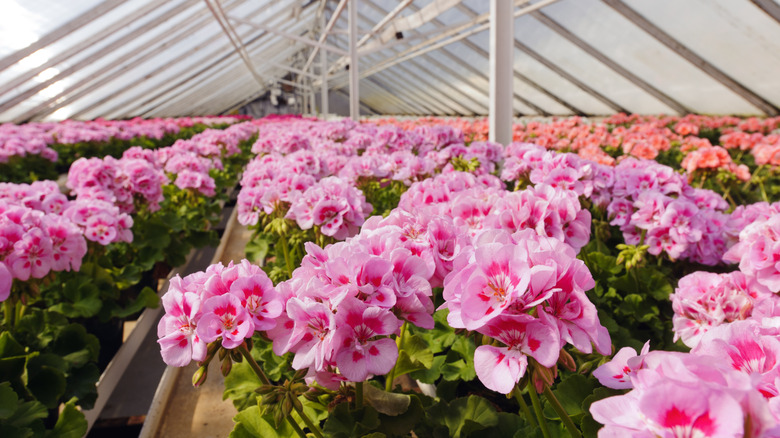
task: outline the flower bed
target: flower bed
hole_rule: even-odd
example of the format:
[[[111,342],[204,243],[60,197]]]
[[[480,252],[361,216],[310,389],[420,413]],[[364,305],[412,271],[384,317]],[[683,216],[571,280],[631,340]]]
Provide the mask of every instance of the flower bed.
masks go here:
[[[472,140],[482,125],[432,126],[426,121],[381,124],[300,120],[267,121],[252,149],[258,155],[245,170],[238,202],[239,220],[256,231],[247,255],[264,267],[245,261],[174,279],[162,300],[166,313],[158,329],[163,360],[172,366],[200,363],[192,383],[203,383],[209,361],[219,360],[226,379],[226,394],[239,410],[232,436],[477,436],[774,436],[778,426],[777,354],[778,214],[772,158],[761,149],[772,148],[777,120],[702,117],[648,118],[619,115],[594,125],[577,118],[515,127],[516,142],[508,147]]]
[[[171,145],[178,139],[184,139],[210,128],[226,127],[239,121],[240,117],[187,117],[175,119],[135,119],[123,121],[113,121],[99,120],[82,122],[69,120],[59,123],[33,123],[21,125],[5,124],[0,125],[0,170],[1,180],[6,182],[27,183],[38,180],[56,179],[60,173],[66,173],[73,162],[79,158],[112,156],[118,159],[130,146],[142,146],[146,148],[157,148]]]
[[[158,305],[157,279],[165,276],[171,267],[182,264],[191,248],[211,244],[218,238],[214,226],[227,191],[235,186],[239,174],[249,157],[249,149],[259,127],[251,123],[241,123],[222,130],[208,130],[168,147],[153,150],[135,146],[126,150],[120,158],[79,158],[70,168],[67,180],[70,197],[64,195],[54,181],[38,181],[31,184],[0,183],[0,299],[3,303],[3,318],[0,330],[0,428],[4,436],[59,435],[77,436],[85,434],[87,423],[78,408],[89,409],[95,403],[97,378],[113,354],[104,339],[116,321]]]

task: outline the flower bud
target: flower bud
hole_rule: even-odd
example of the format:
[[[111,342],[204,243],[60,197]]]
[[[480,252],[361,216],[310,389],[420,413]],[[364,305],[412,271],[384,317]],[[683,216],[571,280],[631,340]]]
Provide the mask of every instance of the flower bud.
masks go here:
[[[223,376],[227,376],[230,372],[232,368],[232,361],[230,357],[224,357],[226,358],[222,361],[221,370]]]
[[[573,357],[567,352],[563,349],[561,349],[558,361],[558,363],[568,370],[572,372],[576,371],[577,367],[576,363]]]
[[[198,387],[203,384],[206,380],[208,371],[207,366],[200,366],[193,375],[192,381],[193,387]]]

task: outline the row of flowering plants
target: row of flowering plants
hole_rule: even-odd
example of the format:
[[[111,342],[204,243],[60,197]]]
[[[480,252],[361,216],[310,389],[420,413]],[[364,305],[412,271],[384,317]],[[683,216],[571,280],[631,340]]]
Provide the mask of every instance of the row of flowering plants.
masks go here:
[[[759,169],[728,147],[724,166],[688,165],[705,148],[659,147],[654,161],[598,140],[590,153],[569,143],[565,148],[519,141],[506,147],[476,139],[482,125],[438,125],[429,121],[382,124],[293,120],[267,123],[251,149],[258,156],[246,167],[238,200],[239,220],[256,231],[245,261],[174,279],[162,300],[166,313],[157,329],[163,360],[171,366],[200,365],[192,380],[196,387],[207,378],[209,362],[220,361],[226,395],[239,411],[232,437],[350,436],[511,436],[780,437],[778,318],[780,205],[762,201],[775,195],[754,176]],[[739,133],[772,137],[778,120],[688,117],[682,119],[617,116],[605,121],[603,136],[617,136],[645,122],[682,142],[698,127],[699,141]],[[738,184],[721,176],[730,171],[739,181],[745,165],[754,174]],[[552,125],[578,127],[583,121],[569,118]],[[541,124],[516,134],[547,129]],[[770,160],[761,171],[776,172]]]
[[[47,122],[18,125],[8,123],[0,125],[0,182],[28,183],[39,180],[56,179],[60,173],[67,173],[71,164],[79,158],[102,157],[109,156],[120,158],[124,151],[135,145],[147,148],[158,148],[171,145],[178,139],[186,139],[207,129],[221,129],[239,121],[241,117],[231,116],[227,117],[188,117],[172,119],[152,119],[110,120]]]
[[[249,150],[259,126],[249,122],[222,129],[205,130],[189,139],[176,141],[172,146],[150,149],[134,145],[119,157],[79,158],[69,168],[65,192],[53,181],[37,181],[30,184],[0,183],[0,301],[3,305],[0,338],[0,436],[83,436],[87,426],[80,409],[90,409],[95,401],[97,380],[119,344],[106,333],[121,325],[121,320],[150,307],[158,307],[157,279],[165,276],[171,267],[182,264],[191,248],[215,243],[221,203],[227,200],[226,191],[233,188],[250,154]]]

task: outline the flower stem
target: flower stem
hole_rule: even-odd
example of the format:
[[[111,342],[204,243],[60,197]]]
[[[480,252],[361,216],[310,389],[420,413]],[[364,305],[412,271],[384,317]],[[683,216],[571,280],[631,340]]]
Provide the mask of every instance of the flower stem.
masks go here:
[[[388,392],[392,391],[393,387],[393,382],[395,378],[395,374],[397,363],[396,363],[387,375],[386,378],[385,390]],[[403,344],[403,339],[407,330],[407,324],[408,323],[404,322],[401,327],[399,336],[396,341],[400,354],[401,345]]]
[[[569,416],[565,409],[561,404],[550,388],[550,387],[545,384],[544,393],[547,399],[551,404],[553,408],[559,416],[573,438],[580,438],[581,434],[580,432]]]
[[[363,405],[363,386],[364,382],[360,381],[362,382],[356,382],[355,385],[355,406],[357,410],[362,409]]]
[[[256,362],[247,348],[246,342],[244,342],[237,347],[239,351],[246,360],[255,373],[260,379],[263,384],[268,385],[272,384],[268,378],[263,371],[259,364]]]
[[[14,301],[10,296],[3,304],[4,319],[3,321],[5,326],[9,329],[11,329],[13,324],[13,319],[15,312],[14,305]]]
[[[546,420],[543,414],[541,404],[539,398],[534,389],[533,385],[529,385],[529,390],[528,390],[532,403],[532,404],[544,438],[551,438],[551,434],[550,434]]]
[[[294,429],[298,436],[302,438],[306,438],[307,436],[290,414],[287,417],[288,422],[293,429]]]
[[[299,405],[293,404],[295,411],[297,412],[308,428],[317,438],[324,438],[323,434],[319,427],[313,423],[313,422],[303,410]]]
[[[518,387],[515,387],[513,392],[515,397],[519,404],[521,410],[529,424],[534,427],[537,427],[537,424],[530,409],[525,401],[521,391]]]
[[[281,234],[279,237],[279,242],[282,247],[283,252],[285,260],[285,264],[290,278],[292,277],[293,268],[292,263],[290,256],[290,252],[288,242],[285,234]]]

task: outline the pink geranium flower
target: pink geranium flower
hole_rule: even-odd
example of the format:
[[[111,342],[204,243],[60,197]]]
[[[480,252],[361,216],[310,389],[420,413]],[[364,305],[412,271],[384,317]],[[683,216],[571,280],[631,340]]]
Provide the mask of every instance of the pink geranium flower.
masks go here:
[[[0,262],[0,302],[5,301],[10,295],[13,279],[12,275],[4,263]]]
[[[237,348],[246,338],[253,336],[254,328],[252,317],[242,305],[241,301],[237,296],[230,294],[225,294],[209,298],[203,304],[202,315],[197,328],[197,333],[207,344],[221,338],[223,347],[227,349]]]
[[[188,365],[192,360],[201,361],[205,359],[207,348],[206,344],[196,332],[197,325],[201,315],[201,301],[197,294],[190,292],[183,292],[181,286],[182,280],[178,276],[171,280],[171,286],[162,299],[163,306],[166,312],[158,324],[158,334],[162,357],[167,365],[181,367]]]
[[[544,367],[553,367],[558,359],[560,348],[557,334],[554,329],[527,315],[501,315],[482,327],[477,331],[502,342],[505,346],[499,347],[488,345],[482,345],[476,349],[474,357],[475,370],[480,380],[487,388],[501,393],[508,394],[512,391],[515,385],[524,374],[527,367],[527,356],[531,356]]]
[[[386,337],[374,339],[378,336],[388,335],[397,331],[400,326],[400,322],[389,310],[374,306],[369,306],[358,300],[349,298],[340,303],[336,318],[337,327],[334,344],[338,349],[335,358],[340,373],[350,381],[361,382],[371,375],[382,375],[388,373],[394,365],[398,356],[398,349],[394,340]]]

